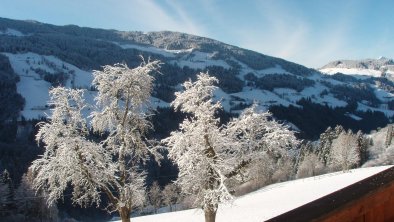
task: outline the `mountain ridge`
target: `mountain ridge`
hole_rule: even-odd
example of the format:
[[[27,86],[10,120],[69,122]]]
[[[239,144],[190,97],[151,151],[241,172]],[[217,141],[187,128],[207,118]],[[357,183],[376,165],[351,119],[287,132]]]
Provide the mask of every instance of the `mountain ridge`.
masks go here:
[[[85,27],[81,27],[74,25],[57,26],[43,23],[34,23],[32,28],[31,23],[23,21],[0,18],[0,30],[4,30],[8,28],[12,27],[26,35],[33,33],[42,34],[57,34],[61,33],[67,35],[77,37],[92,38],[97,41],[104,40],[119,41],[119,43],[134,43],[152,45],[159,48],[172,50],[196,48],[203,52],[213,52],[219,48],[223,52],[230,52],[234,53],[247,54],[255,60],[263,58],[264,59],[276,59],[280,60],[280,63],[290,63],[294,65],[299,65],[292,62],[287,61],[283,59],[265,55],[254,51],[234,46],[212,39],[179,32],[163,31],[155,32],[129,31],[120,31],[109,29],[98,29]],[[245,60],[252,68],[262,69],[276,65],[270,62],[266,64],[260,63],[257,65]]]
[[[319,69],[332,68],[354,68],[373,69],[378,70],[383,67],[388,66],[394,70],[394,63],[393,59],[388,58],[384,57],[381,57],[377,59],[363,59],[353,60],[347,59],[337,60],[330,62]]]
[[[341,124],[353,129],[372,130],[375,124],[365,128],[370,121],[368,112],[380,119],[379,124],[390,122],[394,115],[394,103],[392,98],[394,91],[394,84],[391,79],[380,75],[366,76],[362,77],[335,72],[328,75],[316,70],[285,60],[227,44],[213,39],[177,32],[164,31],[158,32],[121,31],[81,27],[73,25],[59,26],[36,22],[29,22],[0,18],[0,54],[7,57],[10,65],[20,80],[16,85],[17,91],[27,100],[21,115],[28,119],[44,117],[49,111],[49,106],[45,103],[49,88],[57,85],[84,88],[89,100],[94,94],[94,88],[88,84],[92,80],[91,71],[100,68],[104,65],[122,62],[134,67],[140,63],[140,55],[147,58],[162,60],[162,75],[156,75],[155,87],[152,100],[155,107],[167,108],[184,81],[195,78],[196,73],[207,71],[219,79],[219,88],[215,93],[216,100],[221,101],[226,112],[236,114],[256,101],[262,110],[271,110],[275,116],[294,124],[303,131],[307,129],[303,125],[305,121],[309,122],[309,134],[319,135],[327,126]],[[306,106],[314,110],[315,119],[319,124],[313,123],[304,117],[290,115],[286,110],[302,113]],[[318,109],[331,113],[332,118],[322,118],[321,113],[317,113]],[[337,114],[341,116],[338,121]],[[315,129],[311,125],[317,125]]]

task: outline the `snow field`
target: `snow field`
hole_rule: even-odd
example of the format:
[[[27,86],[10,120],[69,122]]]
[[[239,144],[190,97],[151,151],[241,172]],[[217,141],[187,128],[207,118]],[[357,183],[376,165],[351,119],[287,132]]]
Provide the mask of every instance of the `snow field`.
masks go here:
[[[220,66],[226,69],[232,68],[223,60],[220,60],[214,59],[215,53],[216,52],[210,53],[195,51],[193,51],[189,53],[176,60],[174,60],[170,61],[172,65],[176,63],[179,67],[183,68],[183,67],[187,66],[193,69],[204,69],[210,66]]]
[[[173,59],[170,63],[174,64],[176,63],[179,67],[183,67],[187,66],[194,69],[204,69],[209,66],[221,66],[228,69],[230,67],[225,61],[221,60],[217,60],[213,58],[216,53],[208,53],[196,51],[192,48],[191,49],[171,50],[159,48],[153,46],[149,46],[133,44],[121,44],[114,42],[113,43],[119,46],[124,49],[134,49],[164,56],[165,57]],[[175,58],[181,54],[186,54],[179,58]]]
[[[327,68],[325,69],[321,69],[320,71],[327,74],[333,74],[340,73],[357,76],[361,79],[363,75],[364,76],[381,77],[382,72],[378,70],[369,69],[365,69],[347,68]]]
[[[123,49],[135,49],[141,51],[149,52],[155,54],[161,55],[167,57],[175,57],[175,55],[169,51],[152,46],[148,46],[133,44],[122,44],[115,42],[111,42],[119,46]]]
[[[20,114],[27,119],[36,119],[47,116],[50,112],[49,108],[47,105],[49,98],[49,90],[53,87],[50,83],[42,79],[42,77],[34,70],[40,69],[52,74],[59,72],[67,73],[71,76],[67,81],[66,86],[68,87],[89,89],[93,78],[92,73],[87,71],[81,70],[73,65],[66,63],[59,59],[53,56],[44,56],[29,52],[29,53],[18,54],[4,53],[9,59],[12,67],[16,74],[20,76],[20,80],[17,84],[17,90],[25,99],[26,103],[24,109]]]

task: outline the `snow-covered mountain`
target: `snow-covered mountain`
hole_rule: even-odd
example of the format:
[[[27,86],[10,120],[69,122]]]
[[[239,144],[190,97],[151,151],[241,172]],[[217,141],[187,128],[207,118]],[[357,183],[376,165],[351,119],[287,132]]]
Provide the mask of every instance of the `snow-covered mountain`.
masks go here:
[[[341,73],[349,75],[371,77],[385,77],[394,82],[394,60],[383,57],[381,57],[377,59],[351,60],[339,60],[331,62],[321,68],[320,67],[320,71],[324,73],[331,74]]]
[[[0,18],[0,55],[7,58],[18,79],[17,90],[25,99],[25,105],[20,115],[27,119],[34,119],[44,117],[50,112],[47,103],[49,88],[58,85],[87,89],[86,97],[89,102],[95,93],[91,86],[92,70],[99,69],[102,65],[124,62],[133,67],[141,61],[139,55],[153,59],[158,59],[163,62],[161,73],[156,75],[155,90],[152,99],[153,106],[166,108],[174,98],[174,92],[181,90],[180,84],[189,78],[193,79],[198,72],[207,71],[219,79],[219,89],[214,96],[222,102],[225,112],[236,113],[255,102],[264,110],[270,109],[279,119],[286,120],[295,128],[317,134],[321,132],[329,125],[343,124],[349,128],[370,130],[376,126],[371,121],[384,125],[394,117],[394,83],[390,80],[393,72],[393,61],[388,59],[368,60],[358,62],[348,61],[341,61],[330,63],[321,70],[315,70],[278,58],[272,57],[207,38],[174,32],[127,32],[87,28],[75,26],[57,26],[29,21],[19,21]],[[362,74],[367,69],[369,76],[357,77],[340,74],[328,75],[321,72],[332,74],[339,72],[343,73]],[[314,115],[306,114],[305,109],[309,109]],[[305,116],[295,115],[304,112]],[[376,112],[382,112],[383,116]]]

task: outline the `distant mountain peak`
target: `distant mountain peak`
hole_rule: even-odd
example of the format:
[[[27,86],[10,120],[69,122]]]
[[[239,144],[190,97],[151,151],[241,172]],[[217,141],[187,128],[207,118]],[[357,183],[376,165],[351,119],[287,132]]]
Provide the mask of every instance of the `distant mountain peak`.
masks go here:
[[[325,65],[321,68],[319,69],[322,70],[332,68],[357,69],[361,69],[362,70],[366,69],[373,70],[385,70],[389,69],[394,71],[394,62],[392,59],[384,57],[385,56],[381,56],[377,59],[371,59],[349,60],[337,60],[329,63]]]

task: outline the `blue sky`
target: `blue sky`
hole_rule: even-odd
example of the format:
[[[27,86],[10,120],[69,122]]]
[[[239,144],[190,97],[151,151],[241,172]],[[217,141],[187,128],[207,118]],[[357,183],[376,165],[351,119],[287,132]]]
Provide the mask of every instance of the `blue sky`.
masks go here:
[[[332,60],[343,59],[377,58],[381,56],[394,58],[394,1],[388,0],[260,0],[164,0],[160,1],[148,0],[1,0],[0,11],[0,17],[16,19],[30,19],[57,25],[75,24],[81,26],[129,31],[156,31],[167,30],[183,32],[212,38],[227,43],[285,59],[311,67],[318,68]]]

